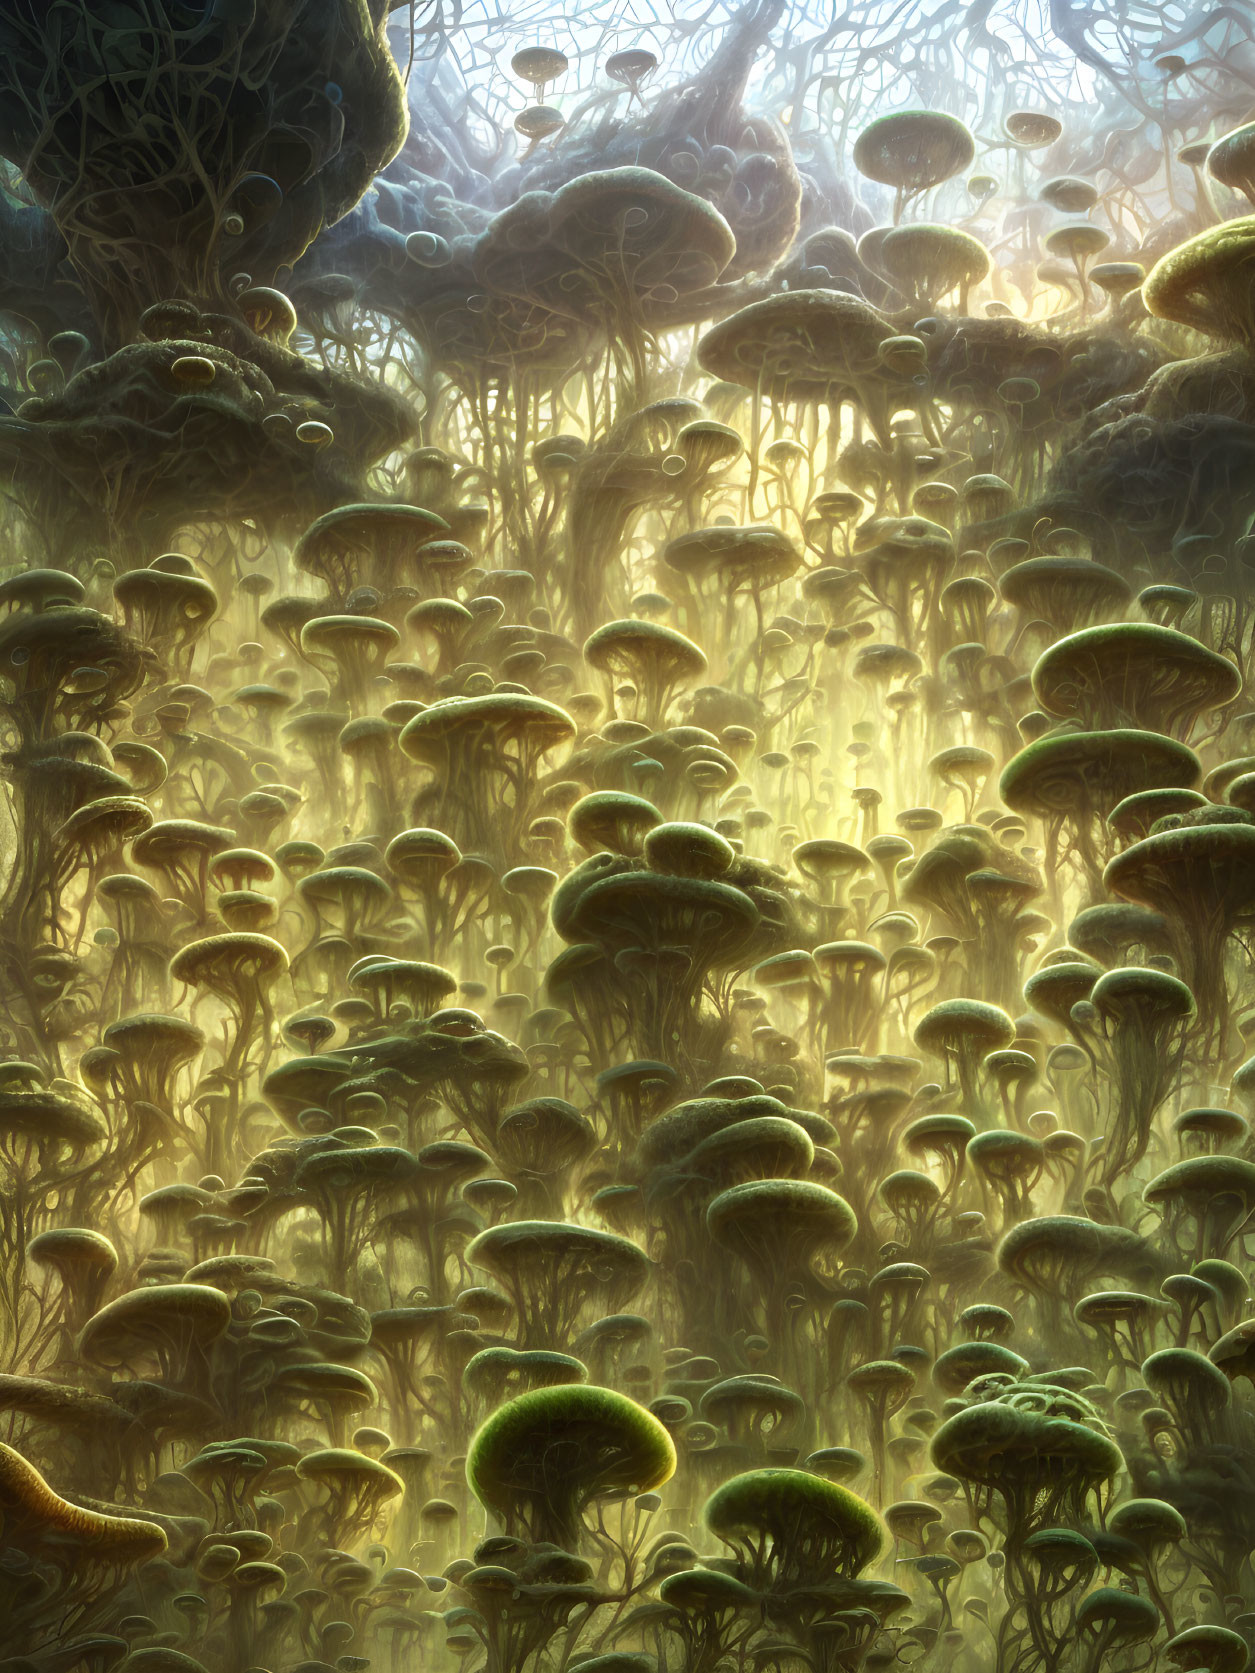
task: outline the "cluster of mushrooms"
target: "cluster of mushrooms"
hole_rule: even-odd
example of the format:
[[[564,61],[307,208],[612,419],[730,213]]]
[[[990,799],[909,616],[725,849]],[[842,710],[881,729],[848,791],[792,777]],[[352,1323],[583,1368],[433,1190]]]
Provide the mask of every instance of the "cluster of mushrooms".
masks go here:
[[[824,69],[845,38],[774,0],[561,51],[552,30],[506,43],[507,117],[458,73],[459,19],[389,0],[0,0],[0,1673],[1246,1673],[1255,1636],[1255,696],[1255,135],[1248,8],[1119,10],[1114,38],[1060,6],[1056,44],[1088,91],[1032,81],[1006,7],[941,28],[992,65],[980,92],[938,74],[935,18],[885,51],[916,91],[869,115],[855,80]]]

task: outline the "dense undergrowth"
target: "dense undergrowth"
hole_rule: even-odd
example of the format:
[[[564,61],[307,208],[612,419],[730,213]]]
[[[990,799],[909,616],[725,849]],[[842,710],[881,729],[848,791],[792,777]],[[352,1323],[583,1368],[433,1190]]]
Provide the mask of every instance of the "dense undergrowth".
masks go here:
[[[1255,1636],[1255,1138],[1255,715],[1244,692],[1255,657],[1255,99],[1249,9],[1057,11],[1036,46],[1003,8],[925,18],[871,6],[856,32],[772,0],[654,28],[593,9],[564,51],[553,28],[353,0],[0,0],[1,723],[6,806],[0,903],[0,1673],[847,1673],[898,1666],[958,1673],[1244,1672]]]

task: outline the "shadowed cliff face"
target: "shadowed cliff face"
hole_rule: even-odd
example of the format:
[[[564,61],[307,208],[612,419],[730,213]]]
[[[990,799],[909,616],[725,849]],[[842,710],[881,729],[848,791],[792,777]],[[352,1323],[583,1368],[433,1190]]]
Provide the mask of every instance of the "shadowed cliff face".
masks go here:
[[[566,18],[526,0],[499,18],[482,5],[0,0],[0,1646],[6,1673],[862,1673],[908,1663],[926,1673],[1244,1673],[1255,1624],[1255,1316],[1252,1312],[1255,824],[1250,524],[1255,513],[1255,58],[1249,9],[832,8],[765,0],[655,17],[605,0]]]

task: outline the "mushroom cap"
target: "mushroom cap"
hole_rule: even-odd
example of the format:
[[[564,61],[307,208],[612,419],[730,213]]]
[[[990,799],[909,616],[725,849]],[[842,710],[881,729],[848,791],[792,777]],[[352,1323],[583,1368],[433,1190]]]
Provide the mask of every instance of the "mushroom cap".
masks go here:
[[[996,1488],[1040,1481],[1043,1485],[1063,1474],[1070,1474],[1078,1487],[1097,1486],[1117,1474],[1124,1464],[1119,1449],[1109,1437],[1082,1423],[1015,1406],[996,1399],[975,1403],[948,1419],[932,1436],[931,1457],[936,1467],[957,1478]]]
[[[353,614],[321,614],[304,623],[300,635],[301,649],[307,653],[323,652],[334,658],[365,645],[386,652],[399,642],[400,634],[392,624],[379,618]]]
[[[1030,1369],[1028,1361],[1003,1344],[992,1339],[958,1344],[939,1355],[933,1366],[934,1381],[947,1395],[959,1395],[973,1380],[993,1373],[1005,1373],[1017,1379]]]
[[[1255,178],[1255,123],[1248,122],[1230,131],[1212,144],[1206,155],[1207,170],[1216,180],[1236,191],[1248,193]]]
[[[1248,1319],[1243,1321],[1212,1344],[1209,1350],[1209,1358],[1233,1381],[1245,1376],[1255,1384],[1255,1319]]]
[[[1142,1193],[1144,1200],[1153,1205],[1166,1204],[1174,1198],[1184,1201],[1204,1204],[1215,1198],[1232,1197],[1243,1204],[1255,1204],[1255,1164],[1230,1155],[1208,1155],[1188,1158],[1171,1165],[1148,1183]]]
[[[1187,723],[1199,714],[1231,704],[1242,689],[1242,675],[1231,661],[1175,629],[1152,623],[1123,622],[1085,628],[1059,639],[1039,657],[1032,674],[1033,693],[1042,709],[1054,716],[1094,727],[1131,724],[1167,732],[1173,723]]]
[[[656,670],[659,676],[672,679],[695,678],[706,670],[706,654],[683,634],[660,623],[634,619],[623,619],[604,624],[595,630],[583,647],[585,659],[594,668],[614,676],[640,669]]]
[[[780,400],[839,401],[857,393],[857,384],[875,376],[888,387],[914,388],[905,380],[892,378],[881,369],[878,357],[881,344],[894,335],[894,328],[860,298],[835,290],[796,290],[777,294],[744,307],[708,331],[698,345],[698,361],[708,374]]]
[[[565,73],[568,66],[568,57],[557,48],[537,45],[520,49],[511,58],[511,69],[519,78],[538,86],[555,79]]]
[[[303,1455],[295,1465],[296,1474],[300,1479],[331,1485],[349,1485],[368,1489],[378,1498],[389,1499],[404,1491],[404,1483],[399,1475],[381,1461],[351,1449],[326,1447]]]
[[[736,1475],[716,1489],[704,1506],[703,1519],[712,1533],[732,1544],[758,1544],[765,1534],[777,1547],[808,1546],[833,1552],[833,1566],[838,1574],[856,1574],[877,1558],[884,1544],[885,1529],[871,1506],[844,1486],[807,1471],[769,1468]]]
[[[467,1247],[466,1260],[498,1276],[519,1275],[521,1262],[557,1262],[567,1271],[575,1259],[601,1280],[641,1287],[649,1273],[649,1259],[640,1246],[617,1234],[568,1222],[535,1220],[510,1222],[482,1231]]]
[[[593,1385],[571,1383],[530,1391],[504,1404],[486,1420],[469,1444],[466,1467],[468,1483],[479,1502],[508,1520],[521,1500],[547,1500],[555,1495],[579,1507],[595,1498],[649,1492],[663,1485],[675,1471],[676,1451],[669,1433],[651,1413],[618,1392]]]
[[[67,849],[77,845],[84,849],[95,847],[115,847],[120,842],[139,838],[153,826],[153,815],[146,803],[137,797],[124,795],[99,796],[73,812],[56,830],[57,843]]]
[[[656,171],[637,165],[580,173],[554,192],[530,191],[494,216],[475,244],[471,259],[474,276],[495,293],[537,303],[561,316],[616,317],[626,294],[632,297],[634,315],[652,308],[665,296],[669,301],[714,287],[737,253],[737,239],[721,213],[705,198],[690,192]],[[545,106],[516,119],[515,126],[530,139],[558,131],[539,115]],[[519,127],[524,118],[534,118],[537,128]]]
[[[1124,1501],[1113,1509],[1106,1520],[1109,1530],[1143,1545],[1184,1539],[1188,1532],[1188,1524],[1178,1509],[1162,1500],[1145,1498],[1135,1498]]]
[[[168,1545],[165,1533],[155,1522],[131,1517],[116,1517],[84,1509],[65,1500],[55,1493],[37,1470],[11,1447],[0,1442],[0,1504],[7,1538],[14,1544],[23,1544],[45,1556],[58,1552],[60,1561],[96,1560],[114,1565],[139,1563],[162,1554]]]
[[[1195,1012],[1195,1002],[1189,988],[1177,978],[1164,971],[1136,966],[1115,968],[1100,975],[1090,990],[1089,999],[1100,1016],[1114,1023],[1127,1022],[1139,1028],[1192,1019]]]
[[[978,283],[989,275],[991,264],[990,252],[977,238],[959,228],[936,223],[914,222],[890,229],[879,244],[878,259],[881,270],[900,287],[941,296],[956,288],[962,289]]]
[[[807,1132],[795,1122],[780,1116],[760,1116],[734,1123],[700,1141],[690,1153],[686,1163],[695,1175],[723,1183],[738,1182],[766,1177],[785,1179],[803,1177],[815,1160],[815,1147]]]
[[[41,1143],[55,1142],[74,1149],[97,1142],[105,1137],[105,1129],[98,1119],[83,1105],[61,1093],[43,1088],[27,1091],[0,1086],[0,1138],[25,1137]]]
[[[1124,849],[1109,862],[1103,874],[1104,886],[1113,894],[1173,918],[1195,913],[1199,902],[1232,922],[1255,902],[1255,826],[1244,824],[1202,824],[1155,832]]]
[[[1101,1637],[1108,1646],[1122,1646],[1140,1643],[1153,1636],[1160,1623],[1160,1610],[1150,1598],[1111,1587],[1103,1587],[1087,1595],[1077,1607],[1076,1624],[1081,1630]]]
[[[1006,118],[1004,125],[1007,134],[1018,144],[1028,149],[1036,149],[1052,143],[1059,138],[1062,132],[1062,123],[1054,115],[1039,111],[1022,110],[1013,112]]]
[[[1070,615],[1081,610],[1120,609],[1132,597],[1132,590],[1124,577],[1106,566],[1089,559],[1060,556],[1042,556],[1022,560],[1002,573],[997,582],[998,589],[1004,599],[1020,610],[1040,615],[1064,627],[1071,625]]]
[[[603,850],[622,855],[633,855],[640,851],[645,833],[663,823],[663,816],[651,802],[622,790],[592,791],[573,805],[567,815],[567,831],[578,845],[591,855]]]
[[[36,1422],[86,1433],[128,1429],[133,1421],[132,1414],[111,1399],[84,1388],[53,1381],[41,1377],[0,1374],[0,1410],[20,1414]]]
[[[276,1372],[271,1384],[277,1391],[301,1399],[326,1403],[344,1410],[356,1410],[375,1404],[378,1398],[378,1391],[370,1378],[352,1366],[320,1361],[287,1365]]]
[[[107,1276],[116,1271],[118,1264],[117,1252],[110,1240],[102,1233],[89,1228],[61,1228],[49,1229],[33,1237],[27,1246],[27,1258],[40,1265],[53,1266],[67,1276],[76,1270],[91,1271]]]
[[[340,559],[347,555],[373,556],[383,550],[407,555],[439,535],[448,533],[449,525],[442,517],[416,506],[393,503],[363,504],[340,505],[321,516],[305,530],[293,550],[293,560],[298,568],[317,573],[327,559]]]
[[[939,184],[970,167],[975,157],[975,143],[969,130],[956,118],[939,111],[909,110],[878,117],[863,130],[854,144],[853,158],[856,169],[867,178],[895,188],[910,196]]]
[[[477,738],[491,738],[501,747],[515,742],[545,752],[573,739],[576,728],[568,715],[554,703],[522,692],[501,692],[477,697],[453,697],[440,700],[414,716],[404,726],[399,737],[400,748],[414,760],[438,766],[453,752],[472,748]]]
[[[1106,814],[1131,793],[1153,787],[1191,788],[1203,776],[1197,756],[1184,744],[1156,733],[1127,728],[1109,730],[1055,733],[1041,737],[1014,756],[1002,773],[998,788],[1001,799],[1014,811],[1049,819],[1092,806],[1097,813]]]
[[[657,69],[659,62],[657,55],[648,49],[630,48],[615,52],[606,59],[603,68],[610,78],[632,86]]]
[[[589,1374],[586,1366],[574,1356],[550,1350],[517,1350],[503,1346],[483,1348],[469,1360],[463,1371],[463,1387],[489,1395],[523,1384],[523,1391],[566,1384],[587,1383]]]
[[[165,1341],[187,1339],[206,1345],[224,1334],[232,1319],[230,1299],[218,1289],[202,1284],[177,1283],[146,1286],[118,1297],[88,1319],[79,1336],[78,1351],[86,1358],[105,1365],[125,1365],[128,1351],[159,1345]]]
[[[1157,1258],[1147,1241],[1127,1228],[1107,1225],[1074,1215],[1047,1215],[1020,1222],[1006,1233],[997,1250],[998,1268],[1032,1291],[1058,1296],[1062,1287],[1059,1276],[1061,1270],[1091,1279],[1100,1275],[1149,1276],[1157,1270]]]
[[[462,856],[456,844],[445,833],[428,828],[419,827],[402,832],[391,840],[385,852],[385,862],[390,870],[404,882],[421,881],[432,875],[445,872],[457,864]]]
[[[1094,207],[1098,200],[1099,193],[1092,183],[1074,176],[1064,176],[1052,177],[1040,187],[1038,194],[1041,199],[1060,211],[1070,214],[1084,214]]]
[[[776,1224],[784,1227],[790,1238],[800,1238],[816,1250],[838,1253],[852,1241],[859,1227],[854,1211],[842,1196],[813,1181],[772,1179],[746,1182],[719,1193],[709,1204],[705,1219],[712,1237],[722,1246],[743,1255],[756,1253],[761,1233]]]
[[[554,920],[562,935],[569,940],[593,944],[612,953],[626,947],[642,947],[650,951],[679,946],[702,951],[712,967],[733,966],[748,945],[762,918],[751,895],[734,885],[700,876],[670,875],[655,871],[622,869],[631,862],[622,862],[592,880],[571,900],[555,898]]]
[[[1255,333],[1255,306],[1252,302],[1249,275],[1255,252],[1255,216],[1247,216],[1210,227],[1162,257],[1151,270],[1142,286],[1142,298],[1150,315],[1190,327],[1222,341],[1249,343]]]
[[[287,972],[289,961],[285,948],[271,937],[252,932],[232,931],[195,941],[180,949],[170,961],[170,974],[175,979],[196,987],[203,987],[225,996],[235,996],[251,981],[263,986]]]
[[[961,1044],[987,1051],[1008,1047],[1015,1037],[1015,1026],[1010,1017],[999,1007],[975,999],[958,998],[943,1001],[931,1008],[916,1026],[913,1038],[922,1049],[939,1052],[957,1049]]]
[[[151,1061],[154,1056],[172,1065],[190,1061],[204,1045],[204,1029],[183,1017],[169,1016],[160,1010],[137,1010],[136,1014],[111,1022],[100,1038],[105,1044],[126,1057]]]
[[[1168,1662],[1181,1670],[1206,1669],[1206,1673],[1245,1673],[1250,1663],[1250,1653],[1246,1640],[1236,1631],[1217,1624],[1204,1624],[1186,1628],[1167,1641],[1161,1653]]]
[[[0,582],[0,605],[20,605],[42,610],[50,605],[79,604],[85,595],[86,589],[84,583],[72,574],[52,568],[37,567],[20,571]]]
[[[702,578],[717,574],[729,586],[752,584],[767,586],[776,585],[792,576],[801,565],[801,554],[787,534],[771,525],[714,525],[689,532],[669,541],[664,551],[664,562],[676,571]]]

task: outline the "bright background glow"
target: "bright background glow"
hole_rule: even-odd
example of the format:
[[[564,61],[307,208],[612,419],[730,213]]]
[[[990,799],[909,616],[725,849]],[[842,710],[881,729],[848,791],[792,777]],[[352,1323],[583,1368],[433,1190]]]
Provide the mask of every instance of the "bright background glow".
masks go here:
[[[1023,105],[1072,113],[1093,137],[1091,166],[1132,130],[1159,133],[1166,106],[1174,144],[1211,136],[1255,114],[1255,4],[1247,0],[1207,8],[1182,0],[1161,4],[1130,0],[1084,5],[1081,0],[985,0],[959,5],[916,0],[850,0],[835,11],[830,0],[794,0],[784,6],[752,83],[751,104],[778,115],[788,111],[795,136],[817,121],[843,148],[872,116],[914,104],[949,110],[992,138],[1006,112]],[[412,85],[416,99],[433,79],[474,128],[507,130],[527,97],[508,67],[513,53],[526,44],[554,45],[569,54],[571,69],[548,97],[568,117],[628,96],[608,82],[599,68],[611,51],[648,45],[662,60],[655,86],[690,73],[703,63],[739,6],[722,1],[674,6],[605,0],[555,7],[550,0],[438,0],[436,6],[418,7]],[[1186,59],[1186,71],[1167,81],[1155,60],[1170,52]],[[1117,132],[1103,115],[1122,117]],[[406,31],[399,12],[398,37]]]

